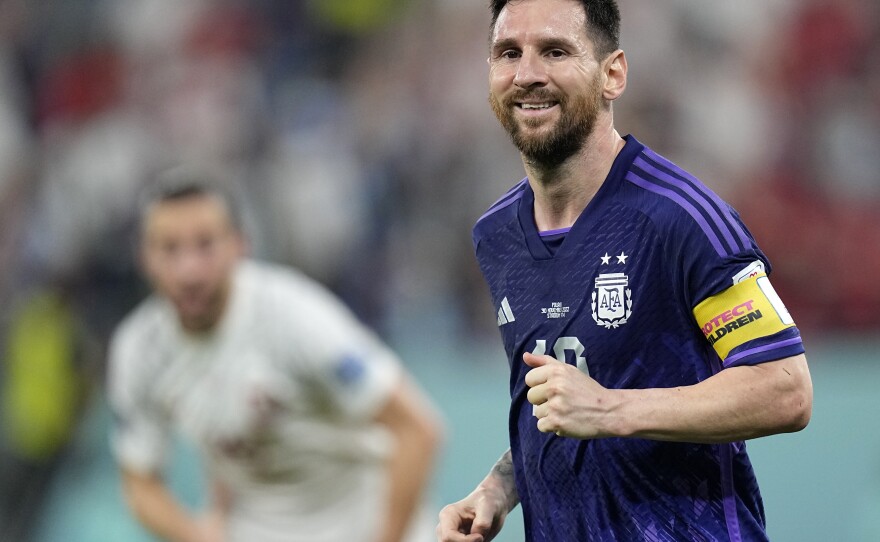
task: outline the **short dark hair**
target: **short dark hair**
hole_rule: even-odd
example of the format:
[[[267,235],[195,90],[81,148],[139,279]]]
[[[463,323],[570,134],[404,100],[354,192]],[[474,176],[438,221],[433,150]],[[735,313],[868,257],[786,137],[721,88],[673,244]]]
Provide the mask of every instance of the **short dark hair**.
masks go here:
[[[181,200],[192,197],[208,196],[217,198],[223,202],[227,209],[231,223],[235,229],[241,231],[243,226],[239,191],[236,185],[205,168],[189,165],[183,165],[166,170],[160,173],[142,189],[138,203],[138,207],[142,225],[147,213],[154,204]]]
[[[596,48],[595,53],[598,58],[604,57],[619,48],[621,19],[618,5],[616,0],[581,0],[586,16],[587,33],[592,39]],[[494,31],[495,25],[501,11],[505,6],[519,0],[490,0],[491,22],[490,28]]]

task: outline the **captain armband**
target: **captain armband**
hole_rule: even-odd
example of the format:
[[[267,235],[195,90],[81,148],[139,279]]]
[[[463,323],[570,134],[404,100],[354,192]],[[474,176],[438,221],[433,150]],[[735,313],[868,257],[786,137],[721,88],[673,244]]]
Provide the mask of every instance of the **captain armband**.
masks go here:
[[[793,320],[764,272],[745,279],[722,292],[704,300],[695,307],[693,313],[702,331],[721,359],[724,360],[733,349],[755,339],[769,336],[795,325]]]

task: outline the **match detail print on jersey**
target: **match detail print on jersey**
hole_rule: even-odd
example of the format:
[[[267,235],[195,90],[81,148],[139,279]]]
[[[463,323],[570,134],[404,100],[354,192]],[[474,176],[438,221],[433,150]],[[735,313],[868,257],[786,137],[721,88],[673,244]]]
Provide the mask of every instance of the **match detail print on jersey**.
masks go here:
[[[722,360],[735,348],[752,340],[772,335],[794,325],[792,318],[770,283],[766,274],[761,273],[735,284],[724,291],[703,301],[696,306],[693,313],[705,336]]]

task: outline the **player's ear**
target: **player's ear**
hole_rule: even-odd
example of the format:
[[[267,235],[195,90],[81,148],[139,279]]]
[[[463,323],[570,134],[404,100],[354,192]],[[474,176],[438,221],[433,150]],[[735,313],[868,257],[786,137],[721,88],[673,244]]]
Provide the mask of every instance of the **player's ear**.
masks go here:
[[[151,255],[149,243],[144,232],[141,232],[135,246],[135,257],[140,273],[149,280],[152,280],[155,272],[154,263],[154,256]]]
[[[602,92],[603,98],[609,101],[613,101],[622,95],[626,87],[628,66],[624,52],[620,48],[606,57],[602,63],[603,77],[604,82]]]

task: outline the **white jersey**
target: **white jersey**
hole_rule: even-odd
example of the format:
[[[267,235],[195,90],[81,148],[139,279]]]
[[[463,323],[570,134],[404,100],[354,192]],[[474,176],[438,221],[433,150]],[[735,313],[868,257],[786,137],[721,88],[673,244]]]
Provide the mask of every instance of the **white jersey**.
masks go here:
[[[188,336],[180,327],[174,308],[165,300],[155,296],[143,302],[117,329],[110,347],[109,396],[117,421],[112,433],[112,447],[121,466],[140,472],[160,472],[175,429],[199,446],[211,475],[233,490],[233,500],[229,528],[229,542],[373,542],[385,513],[388,476],[384,464],[392,443],[385,429],[372,423],[400,375],[400,361],[326,289],[295,271],[246,260],[237,269],[229,304],[216,330],[207,336]],[[428,540],[430,529],[413,540]]]

